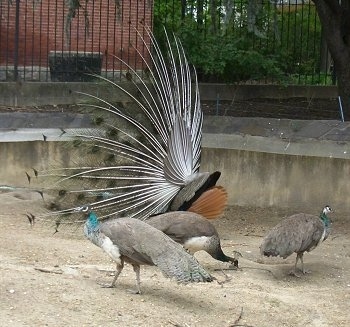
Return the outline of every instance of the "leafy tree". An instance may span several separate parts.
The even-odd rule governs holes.
[[[350,0],[312,0],[315,4],[322,26],[324,35],[326,39],[329,49],[333,59],[338,83],[338,93],[342,100],[344,113],[344,119],[348,121],[350,120]]]
[[[157,28],[164,24],[180,36],[190,60],[196,67],[201,81],[239,82],[249,80],[262,80],[272,82],[284,82],[297,76],[305,76],[299,83],[309,81],[317,84],[317,80],[307,79],[307,76],[315,76],[315,70],[319,69],[320,65],[319,57],[321,41],[321,27],[319,22],[316,18],[315,5],[305,5],[295,11],[290,11],[288,6],[281,10],[277,10],[277,4],[269,1],[257,0],[191,0],[173,1],[157,0],[154,11],[155,32],[158,37]]]

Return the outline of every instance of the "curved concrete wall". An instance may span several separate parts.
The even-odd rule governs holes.
[[[327,203],[337,210],[350,210],[350,202],[348,198],[350,191],[349,177],[350,173],[350,160],[338,158],[280,154],[230,149],[224,149],[204,148],[202,154],[202,162],[201,171],[213,171],[218,170],[222,172],[219,184],[224,186],[228,192],[230,205],[244,205],[265,207],[270,206],[292,207],[301,209],[312,206],[317,210]],[[31,142],[0,142],[0,185],[29,186],[25,173],[27,171],[32,172],[30,168],[44,169],[54,164],[61,164],[70,165],[70,153],[60,146],[62,142],[52,142],[35,141]]]

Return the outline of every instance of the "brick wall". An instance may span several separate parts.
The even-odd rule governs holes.
[[[73,20],[68,38],[65,29],[65,24],[68,11],[64,4],[66,0],[43,0],[39,1],[29,0],[20,0],[20,8],[18,62],[19,66],[48,66],[48,54],[52,51],[69,51],[96,52],[113,54],[125,60],[134,67],[140,68],[140,61],[130,44],[135,45],[142,53],[144,50],[141,43],[136,36],[135,27],[142,28],[142,22],[151,27],[152,19],[152,0],[120,0],[119,14],[114,0],[89,0],[86,9],[88,14],[89,24],[86,30],[84,11],[85,1],[80,1],[83,5]],[[15,49],[15,0],[10,4],[6,1],[0,1],[0,65],[13,65]],[[107,54],[104,58],[102,69],[115,70],[121,70],[120,62]]]

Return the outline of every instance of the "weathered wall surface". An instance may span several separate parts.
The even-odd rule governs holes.
[[[206,171],[213,171],[218,170],[223,173],[218,183],[227,189],[230,205],[244,205],[265,207],[270,206],[276,206],[301,208],[313,206],[317,210],[327,203],[340,211],[350,210],[350,202],[348,198],[350,191],[349,177],[350,173],[350,160],[342,158],[336,158],[296,155],[290,155],[223,148],[219,149],[204,147],[202,155],[202,163],[201,170]],[[54,163],[63,162],[67,166],[70,160],[69,153],[60,147],[60,142],[52,142],[35,141],[31,142],[0,142],[0,185],[29,186],[25,173],[28,170],[33,176],[32,167],[43,169]]]
[[[32,168],[39,170],[47,169],[47,168],[60,162],[68,164],[70,160],[69,154],[63,147],[59,146],[60,142],[27,141],[25,142],[0,142],[0,185],[28,186],[28,181],[25,173],[27,172],[34,176]]]
[[[201,170],[206,171],[213,171],[218,170],[222,172],[219,184],[225,187],[228,192],[228,200],[230,204],[244,205],[264,207],[269,206],[276,206],[301,208],[313,206],[317,210],[327,204],[341,210],[350,210],[350,203],[348,196],[350,189],[349,177],[350,173],[350,160],[336,158],[280,154],[228,149],[222,149],[204,148],[202,154],[202,163]]]
[[[27,106],[51,104],[52,105],[67,104],[71,104],[79,102],[79,96],[74,92],[85,92],[89,94],[95,95],[111,101],[130,102],[130,98],[113,86],[101,81],[96,83],[76,83],[72,82],[68,83],[62,82],[43,83],[29,82],[19,84],[17,83],[0,83],[0,105],[19,106]],[[277,99],[302,97],[312,99],[321,98],[325,99],[330,98],[336,98],[338,89],[334,86],[304,86],[292,85],[287,87],[275,85],[231,85],[203,83],[199,85],[201,97],[201,100],[205,100],[216,101],[219,95],[220,100],[243,100],[257,98],[273,98]],[[122,83],[121,86],[132,92],[136,92],[129,83]]]

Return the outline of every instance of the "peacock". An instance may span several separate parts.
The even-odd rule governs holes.
[[[333,211],[329,205],[326,205],[323,209],[319,216],[303,213],[295,214],[286,218],[269,231],[264,238],[260,247],[261,255],[268,256],[279,256],[285,259],[293,253],[297,254],[294,268],[289,274],[299,277],[297,273],[297,264],[299,259],[301,262],[301,270],[303,274],[307,273],[304,267],[303,256],[305,251],[310,252],[328,238],[331,230],[331,220],[327,215]]]
[[[131,109],[123,103],[113,103],[106,99],[94,95],[77,92],[87,100],[83,105],[91,114],[92,128],[61,130],[68,141],[64,143],[65,150],[69,155],[56,165],[42,171],[34,170],[35,177],[42,182],[40,190],[46,200],[46,210],[35,215],[35,221],[49,221],[58,226],[83,223],[76,210],[88,202],[101,221],[113,217],[126,217],[144,220],[152,216],[171,211],[189,211],[196,212],[207,218],[217,218],[222,214],[227,203],[227,193],[223,187],[216,185],[221,173],[200,171],[203,114],[201,109],[198,83],[195,69],[189,65],[182,44],[177,36],[169,37],[165,28],[166,51],[162,50],[151,30],[146,25],[142,31],[136,30],[138,37],[146,53],[141,53],[138,47],[130,45],[140,57],[145,68],[142,72],[137,71],[124,61],[118,58],[128,70],[126,76],[134,88],[133,92],[106,78],[99,76],[100,80],[122,91],[133,101]],[[33,180],[32,175],[27,172],[28,181]]]
[[[234,268],[238,268],[238,257],[242,255],[236,251],[234,253],[234,257],[230,257],[225,254],[222,249],[219,235],[214,225],[202,216],[196,213],[185,211],[174,211],[165,213],[148,218],[145,222],[163,232],[175,241],[183,245],[186,250],[193,254],[198,251],[203,250],[210,254],[215,259],[224,262],[230,262]]]
[[[166,277],[175,278],[179,283],[200,282],[209,282],[213,281],[213,277],[204,269],[192,255],[186,252],[182,246],[174,241],[162,232],[140,220],[132,218],[125,218],[111,219],[100,222],[97,216],[89,206],[84,206],[77,211],[85,212],[86,220],[84,227],[84,234],[90,241],[104,250],[116,263],[116,274],[110,287],[114,287],[117,280],[124,267],[124,262],[131,263],[136,274],[136,294],[141,294],[140,283],[140,265],[154,265],[158,267]]]

